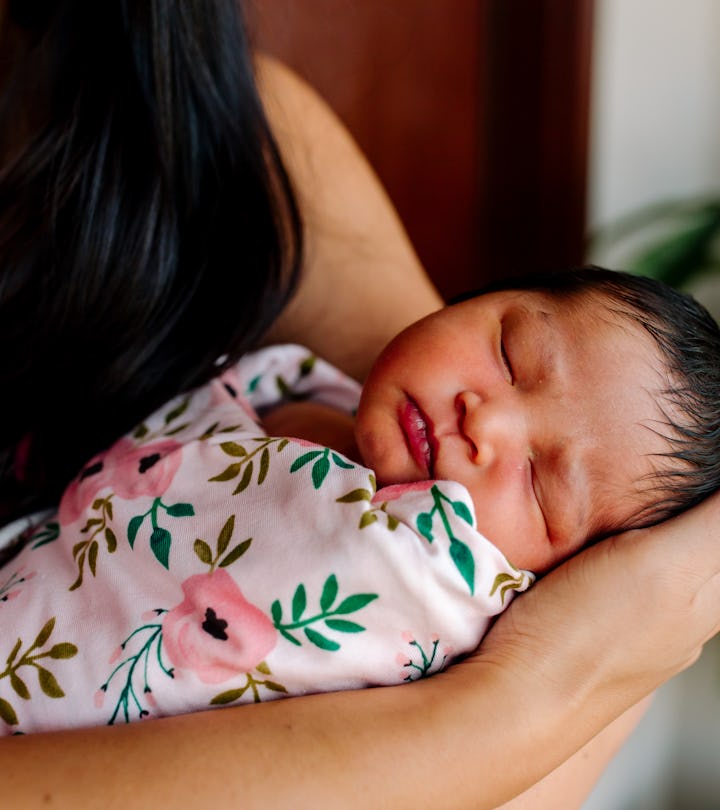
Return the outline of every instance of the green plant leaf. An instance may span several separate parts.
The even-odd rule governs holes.
[[[139,515],[134,517],[129,521],[127,533],[130,547],[133,548],[139,530],[144,520],[145,515]]]
[[[365,511],[361,517],[358,526],[360,530],[372,524],[378,520],[377,516],[374,512],[370,511]]]
[[[48,670],[38,666],[38,678],[41,689],[48,697],[55,698],[61,698],[65,696],[65,694],[58,683],[54,675]]]
[[[299,621],[305,610],[307,602],[306,595],[306,591],[304,586],[301,582],[297,587],[293,596],[292,603],[292,618],[295,622]]]
[[[267,680],[262,683],[266,688],[272,691],[284,693],[287,693],[287,689],[282,685],[276,682]]]
[[[46,643],[53,631],[55,623],[55,617],[51,617],[42,628],[38,634],[31,648],[41,648]]]
[[[270,460],[269,451],[267,447],[265,447],[262,452],[260,461],[258,477],[257,482],[260,486],[264,481],[268,473]]]
[[[461,501],[452,501],[451,505],[454,512],[457,516],[467,523],[472,526],[473,522],[472,515],[467,505]]]
[[[211,482],[216,481],[222,482],[231,480],[238,475],[242,466],[241,461],[228,466],[224,471],[217,475],[207,480]]]
[[[323,453],[319,450],[312,450],[298,457],[292,464],[290,468],[291,473],[295,472],[314,459]]]
[[[327,457],[323,456],[316,461],[312,469],[312,479],[314,488],[318,490],[321,486],[330,469],[330,463]]]
[[[247,688],[246,686],[245,688],[232,689],[219,694],[212,698],[209,705],[225,705],[233,702],[242,697]]]
[[[177,503],[166,507],[167,514],[173,517],[181,517],[194,516],[195,513],[194,508],[191,503]]]
[[[300,376],[303,377],[308,375],[312,370],[316,362],[316,356],[310,355],[303,360],[300,365]]]
[[[341,456],[334,452],[331,455],[331,456],[335,464],[340,467],[344,469],[353,469],[355,465],[347,461]]]
[[[425,512],[419,514],[416,522],[417,528],[420,533],[428,542],[432,543],[434,539],[432,533],[432,518],[430,513]]]
[[[304,630],[305,634],[309,641],[319,648],[328,651],[335,651],[340,649],[340,644],[324,636],[320,633],[307,626]]]
[[[365,501],[370,501],[372,498],[372,493],[366,489],[362,488],[357,488],[336,499],[336,502],[341,503],[351,503]]]
[[[247,452],[243,446],[236,442],[228,441],[220,444],[221,449],[228,455],[235,457],[243,457],[247,455]]]
[[[366,630],[363,626],[354,622],[342,619],[327,618],[325,622],[328,628],[341,632],[350,633],[357,633]]]
[[[450,546],[450,555],[456,567],[467,584],[471,594],[474,594],[474,577],[475,565],[472,553],[466,544],[456,539],[452,539]]]
[[[117,547],[117,540],[116,536],[112,530],[109,527],[105,529],[105,537],[107,548],[108,553],[114,553]]]
[[[30,694],[26,684],[16,673],[15,671],[11,671],[9,674],[11,686],[18,696],[26,700],[30,700]]]
[[[230,542],[234,531],[235,519],[235,514],[229,516],[222,528],[218,537],[217,546],[217,550],[219,555],[225,552]]]
[[[212,552],[210,547],[204,540],[197,538],[194,543],[193,548],[196,555],[204,564],[211,565],[212,563]]]
[[[179,405],[166,414],[165,419],[165,425],[167,425],[183,414],[187,408],[190,402],[190,397],[186,397]]]
[[[249,460],[246,465],[244,472],[239,483],[233,492],[233,494],[238,494],[247,488],[251,481],[253,473],[253,460]]]
[[[90,570],[93,576],[96,576],[96,567],[98,552],[98,544],[96,540],[93,540],[89,547],[88,558],[88,562]]]
[[[6,662],[7,667],[11,667],[21,647],[22,643],[19,637],[7,659]]]
[[[51,648],[48,653],[49,657],[55,659],[68,659],[73,657],[78,653],[78,648],[73,644],[66,642],[64,643],[58,643]]]
[[[324,584],[320,599],[320,608],[323,613],[327,612],[330,608],[336,597],[338,592],[338,585],[336,576],[332,573],[326,580]]]
[[[355,594],[343,600],[334,612],[337,614],[348,614],[360,610],[372,601],[378,598],[378,594]]]
[[[248,538],[237,546],[227,554],[219,564],[219,567],[226,568],[242,556],[250,547],[252,542],[252,538]]]
[[[18,718],[11,704],[2,698],[0,698],[0,717],[7,725],[18,725]]]
[[[167,569],[169,569],[169,555],[171,543],[171,533],[162,527],[156,527],[153,531],[150,540],[150,547],[157,560]]]

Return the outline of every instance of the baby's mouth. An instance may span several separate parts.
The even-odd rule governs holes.
[[[432,437],[431,429],[426,418],[412,398],[408,397],[400,413],[400,423],[410,452],[417,465],[426,472],[428,478],[432,477],[433,456],[431,447]]]

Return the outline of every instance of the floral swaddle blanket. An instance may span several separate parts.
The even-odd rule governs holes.
[[[106,452],[91,460],[65,492],[57,513],[25,532],[23,549],[0,569],[0,735],[122,722],[293,695],[400,683],[430,675],[477,646],[491,617],[506,608],[514,592],[529,588],[533,575],[516,569],[475,527],[474,507],[465,488],[454,482],[428,481],[377,489],[372,471],[327,448],[299,440],[265,436],[256,413],[289,398],[312,398],[351,412],[357,405],[359,385],[299,346],[274,346],[249,355],[214,381],[169,403]]]

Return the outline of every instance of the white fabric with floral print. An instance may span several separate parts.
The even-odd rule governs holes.
[[[235,703],[409,681],[432,674],[478,645],[490,618],[505,608],[515,592],[529,588],[533,575],[516,569],[475,528],[473,505],[466,490],[457,483],[429,481],[377,489],[372,472],[332,450],[297,440],[265,436],[256,413],[289,398],[310,397],[352,412],[358,400],[359,386],[299,346],[276,346],[251,354],[210,384],[172,401],[101,455],[91,460],[64,494],[57,512],[25,532],[25,547],[0,572],[0,734],[134,721]]]

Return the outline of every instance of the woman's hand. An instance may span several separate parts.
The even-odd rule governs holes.
[[[589,712],[577,714],[578,724],[591,730],[606,724],[609,705],[618,713],[697,660],[705,642],[720,631],[720,492],[681,516],[654,527],[619,535],[584,551],[544,578],[501,617],[483,643],[477,658],[523,673],[530,688],[559,692],[574,706],[591,708]]]

